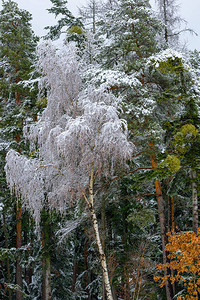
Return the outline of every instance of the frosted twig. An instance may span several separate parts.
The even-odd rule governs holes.
[[[53,167],[54,168],[63,176],[65,176],[61,171],[60,169],[55,166],[51,164],[47,164],[49,165],[44,165],[40,166],[35,170],[37,170],[41,168]]]

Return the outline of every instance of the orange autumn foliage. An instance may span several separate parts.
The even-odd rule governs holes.
[[[164,271],[168,268],[172,270],[172,274],[163,277],[159,276],[155,276],[154,279],[156,282],[161,280],[160,287],[164,286],[169,277],[172,283],[177,282],[184,285],[186,289],[185,296],[178,296],[176,300],[197,300],[199,299],[198,295],[200,295],[200,226],[196,234],[195,232],[168,233],[168,243],[165,248],[168,253],[169,262],[165,264],[161,264],[157,265],[157,268]]]

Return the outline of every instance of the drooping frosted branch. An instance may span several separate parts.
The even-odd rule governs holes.
[[[117,165],[120,166],[124,165],[125,161],[130,157],[132,150],[132,146],[127,139],[127,123],[119,118],[117,109],[111,105],[107,105],[102,102],[87,102],[83,108],[83,114],[75,119],[69,120],[64,131],[57,137],[57,144],[60,151],[65,158],[66,162],[66,165],[72,168],[78,167],[84,173],[88,172],[90,169],[92,161],[96,171],[103,176],[107,175],[112,172],[112,168]]]
[[[33,159],[29,159],[21,155],[17,152],[11,149],[6,156],[6,164],[5,169],[7,182],[11,191],[19,198],[22,198],[24,204],[30,210],[33,215],[38,225],[40,217],[40,212],[43,206],[44,202],[44,177],[41,171],[37,170],[39,166],[37,161]]]

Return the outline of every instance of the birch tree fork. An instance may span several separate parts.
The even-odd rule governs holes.
[[[48,87],[47,106],[39,122],[25,129],[25,135],[31,141],[35,140],[38,145],[39,159],[28,159],[12,151],[8,153],[6,167],[7,179],[11,189],[22,196],[26,205],[31,209],[39,223],[39,212],[42,208],[46,197],[50,206],[64,211],[72,198],[76,200],[84,197],[91,215],[97,246],[100,257],[108,300],[113,300],[112,296],[105,255],[101,243],[95,209],[96,193],[94,184],[100,181],[102,177],[107,178],[114,175],[115,169],[127,167],[125,162],[131,158],[133,146],[127,139],[127,125],[125,121],[119,118],[118,107],[119,99],[102,89],[96,89],[92,86],[84,90],[81,86],[81,76],[80,69],[85,65],[78,61],[74,48],[69,46],[58,53],[50,43],[40,51],[40,58],[39,63],[43,70],[45,86]],[[22,172],[22,160],[26,168]],[[19,171],[21,176],[16,176]]]

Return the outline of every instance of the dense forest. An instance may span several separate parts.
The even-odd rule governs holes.
[[[152,9],[148,0],[91,0],[79,10],[79,17],[74,16],[68,9],[66,0],[51,0],[51,8],[47,11],[56,18],[56,25],[46,27],[46,35],[39,39],[33,31],[31,23],[32,17],[30,13],[22,9],[13,0],[2,0],[2,9],[0,13],[0,240],[0,299],[17,300],[27,299],[36,300],[163,300],[198,300],[200,295],[200,229],[198,222],[199,202],[200,162],[200,54],[197,50],[191,51],[183,42],[182,34],[186,31],[195,34],[181,18],[176,0],[156,0],[156,8]]]

